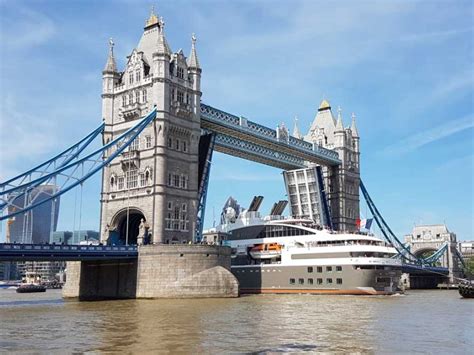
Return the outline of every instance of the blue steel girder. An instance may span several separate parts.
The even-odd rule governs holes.
[[[83,157],[79,156],[73,161],[56,168],[55,170],[27,183],[22,184],[11,191],[11,193],[5,196],[0,195],[0,201],[5,206],[0,210],[0,221],[1,221],[29,211],[38,206],[54,199],[83,183],[121,154],[142,131],[148,125],[156,118],[156,109],[153,109],[148,115],[140,120],[126,131],[105,145],[90,153],[84,153]],[[53,182],[59,188],[40,201],[30,200],[30,195],[34,188],[40,184]],[[17,204],[16,202],[19,196],[23,196],[23,203]],[[15,197],[10,199],[10,194]],[[1,214],[6,209],[6,214]]]
[[[306,167],[304,160],[289,154],[278,152],[263,146],[221,133],[217,133],[212,131],[215,135],[215,144],[214,149],[219,152],[257,162],[282,169],[287,170],[297,169]]]
[[[290,156],[302,162],[314,163],[326,166],[333,166],[341,164],[338,153],[332,150],[326,149],[314,144],[290,136],[287,141],[278,139],[276,131],[243,118],[238,117],[207,105],[201,103],[201,128],[217,134],[220,134],[264,148],[269,152],[271,151]],[[298,162],[297,166],[300,168],[309,165],[306,163],[302,167]],[[244,155],[238,155],[244,158],[248,158]],[[239,154],[243,153],[242,148]],[[275,161],[273,157],[270,161]],[[228,150],[226,153],[231,154]]]

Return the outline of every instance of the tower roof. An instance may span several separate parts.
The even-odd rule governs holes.
[[[351,127],[352,137],[354,137],[358,138],[359,136],[358,131],[356,125],[355,119],[356,117],[354,113],[352,113],[352,122]]]
[[[331,107],[329,103],[326,99],[323,99],[321,102],[319,107],[318,110],[319,111],[330,109],[331,109]]]
[[[113,51],[114,43],[111,37],[109,40],[109,53],[107,61],[105,66],[104,71],[111,72],[116,72],[117,70],[116,62],[115,60]]]
[[[145,21],[145,29],[152,26],[157,25],[159,24],[159,20],[157,15],[155,14],[154,10],[154,6],[152,5],[150,14],[149,18]]]
[[[146,26],[137,47],[137,51],[143,52],[145,60],[149,63],[153,62],[152,61],[152,57],[155,52],[168,54],[169,55],[171,54],[171,50],[166,40],[164,33],[164,29],[165,23],[162,17],[159,17],[155,14],[153,8],[149,18],[146,22]]]
[[[195,46],[196,41],[196,37],[194,33],[192,35],[192,44],[191,53],[188,59],[187,60],[187,64],[189,68],[193,68],[200,69],[200,66],[196,51]]]

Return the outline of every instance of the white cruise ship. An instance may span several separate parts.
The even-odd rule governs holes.
[[[398,286],[401,273],[401,263],[396,257],[397,251],[382,240],[372,235],[333,232],[318,228],[311,220],[286,218],[281,216],[261,218],[257,211],[244,211],[237,218],[232,208],[228,209],[222,224],[203,233],[208,238],[213,235],[223,236],[224,243],[232,248],[232,271],[239,281],[241,293],[301,293],[324,294],[379,295],[393,294],[399,291]]]

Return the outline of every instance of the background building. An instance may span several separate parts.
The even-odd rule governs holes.
[[[99,232],[91,230],[80,230],[75,232],[67,231],[54,231],[51,235],[50,243],[71,245],[78,244],[81,242],[93,241],[94,242],[100,240]]]
[[[12,218],[7,221],[7,242],[16,243],[26,243],[41,244],[50,242],[51,233],[55,231],[57,227],[59,213],[60,197],[44,203],[23,214],[18,215]],[[10,262],[4,264],[4,279],[19,279],[24,275],[26,271],[35,271],[41,274],[44,279],[51,279],[57,273],[66,266],[64,262]],[[58,191],[58,187],[54,185],[41,185],[36,187],[28,194],[26,198],[30,202],[36,203],[44,200]],[[25,202],[25,195],[20,195],[17,197],[13,197],[12,205],[8,207],[8,212],[14,212],[17,206],[23,206]]]
[[[18,215],[12,218],[8,222],[8,233],[10,242],[15,243],[30,243],[39,244],[49,242],[51,232],[56,230],[58,220],[60,201],[59,197],[51,201],[46,202],[31,210],[23,214]],[[27,197],[29,201],[40,202],[57,192],[58,187],[54,185],[40,185],[32,190]],[[25,195],[21,195],[13,199],[13,205],[23,206],[25,202]],[[9,212],[14,212],[17,207],[9,206],[8,209]]]

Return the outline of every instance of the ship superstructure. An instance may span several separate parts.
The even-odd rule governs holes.
[[[284,217],[279,214],[262,217],[257,210],[241,210],[238,215],[232,206],[228,206],[224,209],[221,224],[206,233],[218,233],[225,236],[224,243],[232,247],[232,271],[239,281],[241,293],[303,293],[326,294],[367,294],[376,295],[397,293],[401,263],[396,257],[397,251],[378,237],[365,233],[340,233],[321,228],[309,219]]]

